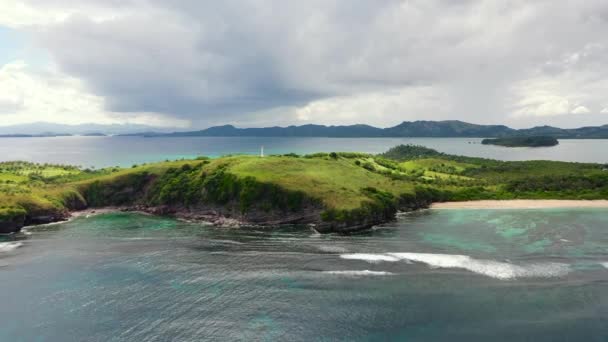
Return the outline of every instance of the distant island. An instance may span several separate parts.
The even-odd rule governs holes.
[[[485,145],[495,145],[507,147],[548,147],[555,146],[559,144],[559,142],[556,138],[548,136],[532,136],[528,137],[509,137],[499,138],[483,139],[481,143]]]
[[[608,172],[603,164],[533,161],[509,162],[445,154],[422,146],[400,145],[380,155],[348,152],[317,153],[306,155],[289,154],[268,156],[234,155],[211,159],[204,157],[139,165],[128,168],[109,168],[94,170],[65,165],[39,164],[24,162],[0,162],[0,234],[18,231],[25,225],[54,222],[68,219],[73,211],[106,209],[144,212],[212,223],[219,225],[254,225],[271,227],[281,224],[307,225],[322,233],[362,230],[394,219],[397,212],[425,208],[435,202],[481,200],[530,199],[608,199]]]
[[[89,133],[94,133],[98,132],[107,135],[114,135],[140,132],[138,133],[155,131],[169,133],[178,130],[174,127],[159,127],[136,124],[96,124],[92,123],[74,124],[64,124],[49,122],[32,122],[28,123],[11,125],[0,125],[0,136],[5,135],[16,135],[37,136],[47,132],[52,132],[73,135],[81,135]]]
[[[124,134],[128,136],[159,137],[339,137],[343,138],[376,137],[461,137],[493,138],[521,136],[525,137],[538,136],[550,136],[561,139],[608,139],[608,125],[567,129],[548,126],[541,126],[525,129],[515,129],[502,125],[480,125],[454,120],[445,121],[406,121],[396,126],[387,128],[379,128],[362,124],[342,126],[328,126],[311,124],[299,126],[255,128],[238,128],[232,125],[215,126],[203,130],[168,133],[158,133],[152,132]]]
[[[83,133],[82,136],[89,137],[103,137],[107,136],[106,134],[99,132],[92,132],[88,133]]]
[[[61,137],[72,136],[72,134],[62,133],[52,133],[46,132],[48,133],[34,134],[0,134],[0,138],[23,138],[42,137]]]
[[[540,126],[523,129],[516,129],[501,125],[486,125],[474,124],[456,120],[446,120],[444,121],[405,121],[398,125],[386,128],[380,128],[363,124],[332,126],[310,124],[298,126],[251,128],[239,128],[232,125],[217,126],[195,131],[174,131],[170,128],[159,128],[157,132],[151,126],[131,125],[99,125],[87,124],[74,126],[43,123],[0,127],[0,137],[43,137],[72,135],[95,136],[108,135],[119,136],[156,137],[168,138],[173,137],[317,137],[340,138],[382,138],[409,137],[462,138],[489,138],[551,136],[557,139],[608,139],[608,125],[566,129],[549,126]],[[65,132],[63,133],[44,133],[46,132]]]

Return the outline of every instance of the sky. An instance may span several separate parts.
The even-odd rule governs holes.
[[[545,124],[562,127],[608,124],[608,0],[525,0],[223,0],[0,0],[0,126],[35,122],[121,124],[139,124],[186,129],[232,124],[242,127],[310,124],[367,124],[388,128],[404,121],[454,119],[483,124],[504,124],[519,128]]]

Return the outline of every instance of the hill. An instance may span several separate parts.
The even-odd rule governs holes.
[[[479,125],[456,120],[446,120],[444,121],[405,121],[393,127],[381,128],[361,124],[332,126],[309,124],[300,126],[249,128],[239,128],[232,125],[217,126],[195,131],[177,131],[173,128],[155,128],[148,126],[131,124],[121,125],[105,125],[93,124],[69,125],[46,123],[35,123],[0,127],[0,137],[30,137],[72,135],[110,135],[156,137],[307,137],[339,137],[346,138],[369,137],[464,137],[491,138],[515,136],[550,136],[561,139],[608,139],[608,125],[565,129],[549,126],[541,126],[523,129],[515,129],[502,125]]]
[[[125,169],[116,168],[97,170],[80,169],[70,166],[18,162],[0,163],[0,232],[18,231],[23,225],[58,221],[69,217],[71,211],[87,208],[116,207],[196,220],[216,222],[221,225],[230,220],[246,225],[311,224],[320,232],[344,232],[363,229],[392,220],[397,211],[423,208],[436,201],[455,201],[489,199],[608,199],[608,173],[603,165],[544,161],[507,162],[449,155],[419,146],[401,145],[380,155],[356,153],[321,153],[303,156],[293,154],[267,157],[245,156],[228,156],[215,159],[202,158],[149,164]]]
[[[525,129],[515,129],[502,125],[481,125],[468,123],[456,120],[449,120],[445,121],[407,121],[393,127],[385,128],[379,128],[367,125],[332,126],[316,125],[310,125],[279,127],[251,128],[238,128],[232,125],[218,126],[196,131],[180,132],[165,134],[154,132],[150,132],[132,135],[151,137],[237,137],[241,136],[252,137],[377,137],[469,137],[488,138],[518,136],[531,136],[546,135],[561,139],[576,138],[584,139],[601,138],[608,138],[608,125],[596,127],[585,127],[573,129],[565,129],[547,126],[542,126]]]
[[[399,125],[384,130],[386,136],[399,137],[492,137],[513,134],[517,131],[502,125],[478,125],[455,120],[447,121],[424,121],[404,122]]]
[[[231,125],[218,126],[209,128],[204,130],[188,132],[179,132],[162,135],[168,137],[174,136],[178,137],[191,136],[222,136],[226,137],[245,136],[270,137],[382,137],[385,130],[366,125],[336,126],[311,125],[280,127],[254,128],[237,128]]]

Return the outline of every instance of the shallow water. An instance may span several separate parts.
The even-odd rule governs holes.
[[[23,160],[27,161],[79,165],[86,167],[129,166],[146,162],[162,161],[166,159],[191,158],[198,156],[209,156],[214,157],[229,154],[259,154],[261,146],[264,146],[266,154],[307,153],[340,151],[351,152],[381,153],[398,144],[413,144],[426,146],[446,153],[503,160],[558,160],[563,161],[608,163],[608,140],[560,140],[559,146],[538,148],[511,148],[479,144],[482,139],[476,138],[302,138],[224,137],[160,138],[125,137],[55,137],[51,138],[0,138],[0,161]]]
[[[50,341],[281,340],[304,341],[320,340],[367,341],[402,340],[508,341],[519,340],[548,341],[605,341],[608,336],[608,215],[605,209],[539,209],[531,210],[428,210],[401,216],[398,221],[358,235],[319,235],[303,227],[284,227],[276,230],[216,228],[143,215],[118,213],[76,219],[67,223],[33,228],[18,236],[6,237],[0,243],[0,341]]]

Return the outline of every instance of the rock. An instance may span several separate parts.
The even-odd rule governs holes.
[[[21,230],[21,229],[24,225],[24,218],[17,218],[10,220],[6,220],[0,221],[0,234],[7,234],[17,232]]]
[[[7,209],[0,209],[0,234],[6,234],[20,231],[26,222],[26,214],[25,210],[16,208],[9,208]]]

